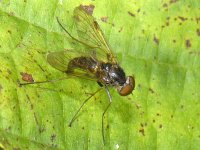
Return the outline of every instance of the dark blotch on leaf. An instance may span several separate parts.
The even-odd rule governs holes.
[[[156,44],[158,45],[159,43],[159,39],[155,36],[154,35],[154,39],[153,39]]]
[[[43,127],[39,127],[39,132],[40,134],[45,131],[45,128]]]
[[[109,17],[101,17],[101,21],[103,22],[107,22],[108,18]]]
[[[198,51],[190,51],[189,54],[200,56],[200,52]]]
[[[3,88],[1,84],[0,85],[0,94]]]
[[[197,17],[196,20],[198,24],[200,20],[200,17]]]
[[[107,125],[106,128],[109,129],[109,125]]]
[[[163,127],[161,123],[159,126],[159,128],[162,128]]]
[[[133,17],[135,17],[135,14],[131,13],[133,12],[128,11],[128,14]]]
[[[12,74],[11,70],[9,69],[7,69],[8,74]]]
[[[6,31],[10,34],[12,34],[11,30]]]
[[[145,133],[144,128],[142,128],[138,131],[144,136],[145,136]]]
[[[164,8],[168,7],[168,5],[169,4],[165,3],[163,5]]]
[[[189,39],[185,41],[185,44],[187,48],[190,48],[191,47],[191,43]]]
[[[94,14],[93,13],[93,11],[95,7],[95,6],[91,4],[89,5],[80,5],[80,7],[81,7],[90,15]]]
[[[181,16],[178,16],[178,18],[182,21],[186,21],[188,19]]]
[[[198,36],[200,36],[200,29],[197,29],[196,31]]]
[[[170,0],[169,2],[170,4],[175,3],[179,0]]]
[[[149,88],[149,91],[152,93],[154,93],[154,90],[151,88]]]
[[[51,141],[54,142],[56,138],[56,135],[54,134],[52,135],[51,136]]]
[[[17,147],[13,148],[13,150],[22,150],[19,148],[15,148]],[[0,150],[1,150],[1,149],[0,148]]]
[[[20,72],[21,76],[22,76],[22,80],[28,82],[34,82],[32,75],[27,73]]]
[[[123,27],[121,27],[118,32],[120,33],[123,29]]]

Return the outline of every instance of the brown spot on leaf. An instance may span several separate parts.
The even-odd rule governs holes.
[[[138,131],[144,136],[145,136],[145,133],[144,128],[142,128]]]
[[[109,17],[101,17],[101,21],[103,22],[107,22],[108,18]]]
[[[169,2],[170,4],[175,3],[179,0],[170,0]]]
[[[159,43],[159,39],[155,36],[154,35],[154,39],[153,39],[156,44],[158,45]]]
[[[196,31],[198,36],[200,36],[200,29],[197,29]]]
[[[120,33],[123,29],[123,27],[121,27],[118,32]]]
[[[20,72],[21,76],[22,76],[22,80],[28,82],[34,82],[32,75],[27,73]]]
[[[200,20],[200,17],[197,17],[196,20],[198,24]]]
[[[161,123],[159,126],[159,128],[162,128],[163,127]]]
[[[54,134],[52,135],[51,136],[51,141],[54,142],[56,138],[56,135]]]
[[[169,21],[167,21],[166,24],[166,26],[169,26]]]
[[[164,8],[168,7],[168,5],[169,4],[165,3],[163,5]]]
[[[177,17],[182,21],[186,21],[187,19],[187,18],[180,16]]]
[[[162,116],[158,113],[156,115],[158,116]]]
[[[11,30],[6,31],[10,34],[12,34]]]
[[[95,6],[91,4],[89,5],[80,5],[80,7],[84,9],[89,15],[92,15],[93,13],[93,11],[95,7]]]
[[[22,150],[20,148],[16,147],[14,147],[13,150]],[[0,148],[0,150],[1,150],[1,149]]]
[[[12,74],[11,70],[9,69],[7,69],[8,74]]]
[[[190,51],[189,54],[200,56],[200,51],[196,51],[198,50],[194,51]]]
[[[133,17],[135,17],[135,14],[131,13],[133,12],[128,11],[128,14]]]
[[[44,132],[45,130],[45,128],[43,127],[39,127],[39,132],[40,134]]]
[[[149,90],[151,93],[155,93],[153,89],[151,88],[149,88]]]
[[[189,48],[191,47],[191,43],[189,39],[188,38],[185,42],[186,47]]]
[[[173,43],[176,43],[176,41],[177,40],[173,39]]]

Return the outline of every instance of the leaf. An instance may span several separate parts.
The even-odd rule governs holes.
[[[180,0],[148,1],[121,1],[61,1],[40,1],[15,1],[1,0],[0,5],[0,109],[0,149],[125,149],[199,149],[200,145],[200,91],[200,25],[200,4],[198,0],[178,1]],[[106,145],[103,147],[101,129],[101,116],[108,103],[108,99],[104,90],[88,102],[81,112],[71,128],[67,126],[70,120],[83,101],[92,93],[100,87],[90,81],[72,78],[64,81],[37,85],[18,86],[17,81],[22,81],[22,74],[27,73],[36,81],[41,81],[64,77],[64,74],[52,68],[46,61],[46,54],[51,51],[57,51],[72,47],[70,40],[56,22],[56,17],[60,18],[62,23],[73,35],[77,36],[72,17],[73,9],[81,4],[85,5],[94,4],[94,15],[97,19],[111,47],[118,58],[127,75],[134,74],[136,81],[136,88],[132,95],[127,97],[120,97],[114,88],[110,88],[113,102],[105,118]]]

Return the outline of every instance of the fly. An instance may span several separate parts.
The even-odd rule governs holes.
[[[105,88],[109,101],[109,103],[104,111],[102,115],[102,132],[103,142],[105,145],[104,126],[104,116],[110,106],[112,102],[112,97],[109,91],[109,87],[115,87],[120,96],[126,96],[132,93],[134,89],[135,85],[135,80],[133,76],[126,76],[124,71],[118,63],[116,58],[110,48],[104,37],[104,35],[98,24],[95,20],[91,13],[86,10],[84,5],[80,5],[74,9],[74,20],[76,24],[77,28],[78,38],[73,37],[64,27],[61,23],[57,17],[57,22],[66,33],[70,37],[75,41],[83,45],[86,48],[74,49],[69,49],[62,51],[56,52],[52,52],[47,55],[47,62],[54,68],[67,74],[67,76],[84,78],[92,80],[96,82],[100,85],[100,88],[84,101],[72,118],[69,123],[70,127],[80,111],[86,102],[102,89]],[[42,83],[58,81],[64,79],[56,79],[58,80],[44,81],[40,82],[20,83],[20,85],[32,84],[37,83]]]

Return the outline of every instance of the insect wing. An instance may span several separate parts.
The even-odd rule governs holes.
[[[109,47],[104,37],[104,35],[98,24],[90,13],[86,11],[82,5],[79,5],[81,6],[75,8],[74,13],[74,17],[77,28],[77,32],[79,37],[79,40],[85,43],[87,43],[85,44],[91,47],[89,48],[95,50],[96,56],[96,57],[101,59],[103,61],[109,61],[115,63],[117,63],[117,61]]]

